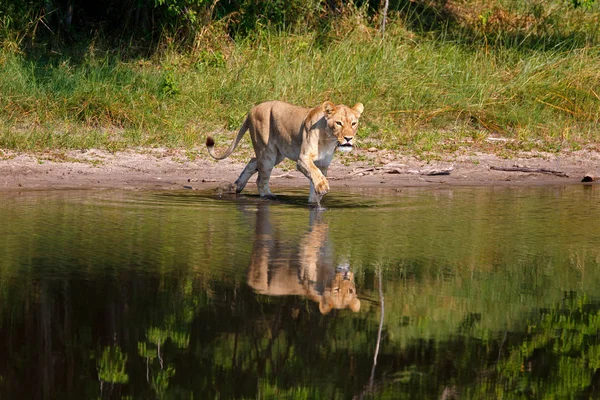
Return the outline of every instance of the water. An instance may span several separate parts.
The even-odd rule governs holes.
[[[307,207],[305,191],[290,191],[273,202],[250,196],[225,198],[191,191],[169,193],[80,191],[1,193],[0,207],[0,398],[394,398],[565,398],[598,396],[600,377],[600,193],[597,186],[554,186],[531,188],[473,188],[334,191],[323,200],[324,212]]]

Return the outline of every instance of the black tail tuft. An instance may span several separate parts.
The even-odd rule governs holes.
[[[206,139],[206,146],[209,147],[213,147],[215,144],[215,142],[213,138],[209,136]]]

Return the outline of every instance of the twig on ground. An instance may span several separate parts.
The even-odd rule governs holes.
[[[381,167],[370,167],[364,168],[360,167],[353,170],[349,175],[356,175],[360,176],[365,175],[369,173],[374,174],[372,173],[402,174],[411,174],[431,176],[442,175],[449,175],[454,168],[452,166],[447,168],[437,169],[429,169],[419,170],[411,169],[409,170],[403,169],[396,165],[390,166],[386,165]]]
[[[432,176],[443,175],[450,175],[451,171],[455,168],[452,167],[448,167],[450,168],[438,169],[420,170],[416,172],[420,175]]]
[[[361,176],[364,175],[368,172],[373,172],[377,169],[373,167],[364,168],[362,167],[358,167],[360,168],[355,168],[353,171],[348,174],[353,175],[357,175]]]
[[[286,178],[290,179],[295,177],[289,173],[284,173],[286,174],[271,176],[271,178]]]
[[[516,167],[501,167],[491,166],[490,168],[491,170],[511,172],[517,172],[538,173],[551,174],[562,177],[568,177],[568,174],[561,171],[547,169],[541,168]]]

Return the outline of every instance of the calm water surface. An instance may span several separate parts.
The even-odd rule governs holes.
[[[105,398],[394,398],[591,398],[600,396],[600,191],[597,186],[548,187],[528,188],[404,189],[398,192],[370,190],[332,193],[323,201],[327,211],[318,212],[305,207],[307,193],[290,191],[276,201],[264,201],[252,196],[224,198],[192,191],[167,193],[79,191],[0,193],[0,398],[65,398],[82,399]]]

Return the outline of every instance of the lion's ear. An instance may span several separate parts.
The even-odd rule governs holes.
[[[357,298],[353,298],[355,299],[352,299],[349,305],[349,308],[354,312],[358,312],[360,309],[361,303],[359,299]]]
[[[359,117],[363,112],[364,110],[364,106],[363,104],[359,102],[354,105],[353,110],[359,113]]]
[[[328,101],[327,101],[322,104],[322,110],[327,118],[331,116],[336,110],[336,108],[335,106],[332,102]]]
[[[329,313],[333,307],[333,300],[326,296],[322,296],[319,302],[319,309],[322,314],[325,315]]]

